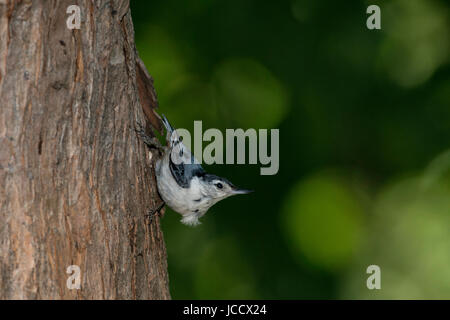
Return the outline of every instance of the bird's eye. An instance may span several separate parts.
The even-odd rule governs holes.
[[[218,183],[216,184],[217,188],[222,189],[223,187],[224,186],[220,183]]]

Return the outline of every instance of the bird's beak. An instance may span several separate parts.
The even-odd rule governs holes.
[[[238,188],[234,188],[233,190],[233,194],[247,194],[253,192],[253,190],[243,189]]]

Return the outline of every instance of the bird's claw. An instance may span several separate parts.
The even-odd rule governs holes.
[[[157,208],[149,210],[145,216],[145,217],[149,219],[149,224],[151,224],[152,223],[154,218],[157,214],[158,212],[161,213],[161,217],[163,215],[162,210],[165,204],[165,202],[162,202]]]
[[[135,130],[137,134],[147,146],[151,149],[156,149],[160,152],[162,153],[163,152],[163,148],[159,141],[155,136],[151,137],[147,135],[143,126],[140,122],[136,121]]]

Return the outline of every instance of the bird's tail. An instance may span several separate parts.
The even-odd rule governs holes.
[[[175,130],[174,129],[169,122],[164,114],[162,114],[162,121],[168,132],[168,133],[173,134],[171,133]]]
[[[169,122],[164,114],[162,114],[162,121],[164,125],[166,128],[167,133],[166,134],[166,141],[170,147],[172,147],[178,143],[179,139],[178,135],[175,130]]]

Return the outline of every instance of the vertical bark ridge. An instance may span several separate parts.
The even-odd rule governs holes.
[[[134,121],[144,119],[143,107],[149,104],[138,82],[144,81],[137,75],[136,65],[140,62],[135,49],[133,28],[128,1],[78,1],[81,11],[81,29],[69,30],[66,25],[67,16],[66,9],[73,1],[4,1],[0,2],[0,285],[0,299],[169,299],[166,252],[158,217],[149,226],[144,216],[159,200],[152,166],[147,152],[134,133]],[[78,265],[81,270],[81,290],[67,289],[66,282],[69,276],[65,271],[69,265]],[[154,108],[157,104],[153,91],[149,96]]]

